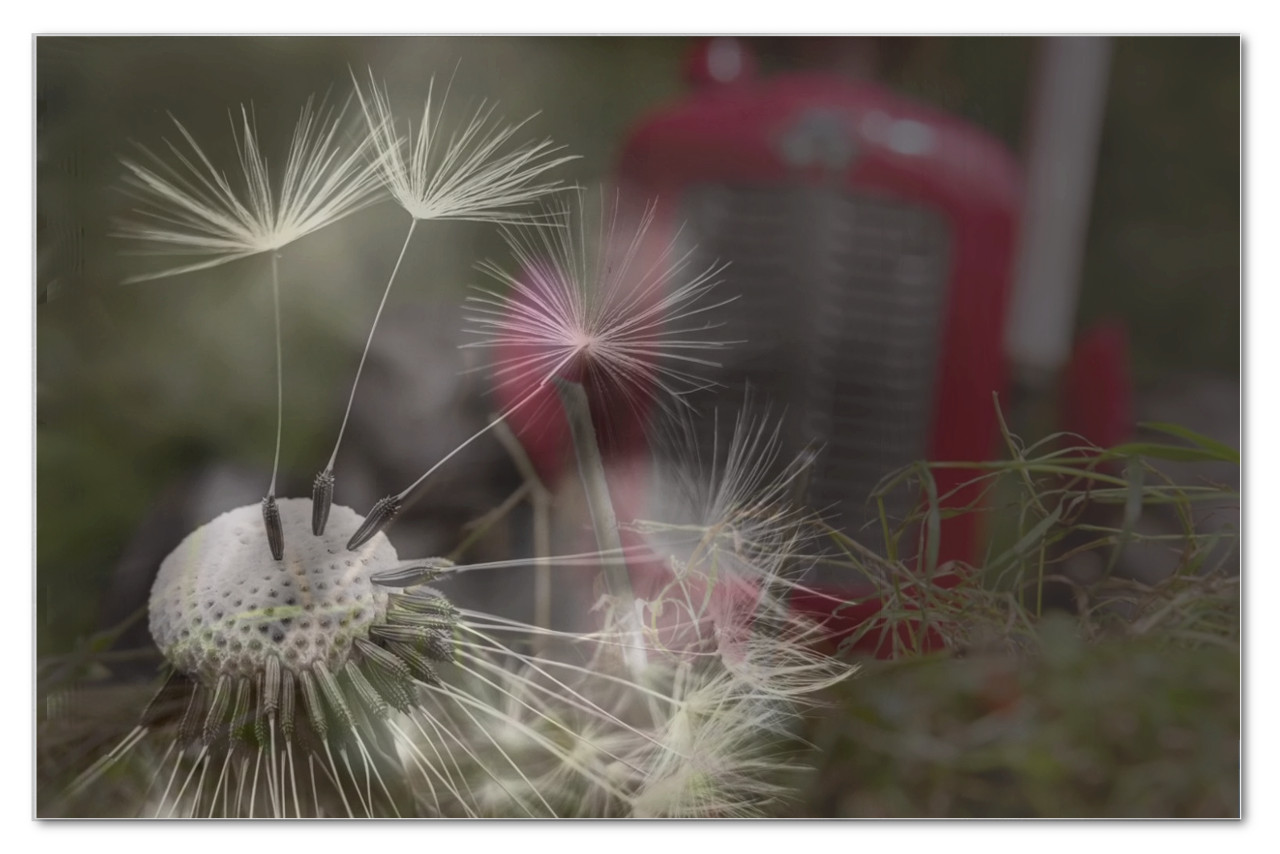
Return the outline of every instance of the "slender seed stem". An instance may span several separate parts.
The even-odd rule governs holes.
[[[453,457],[467,447],[474,441],[495,427],[526,404],[534,399],[542,391],[545,381],[537,386],[528,394],[499,415],[487,425],[479,430],[442,458],[409,486],[396,496],[396,500],[403,501],[414,491],[432,474]]]
[[[534,625],[540,628],[549,629],[551,625],[552,597],[551,570],[550,494],[538,474],[524,447],[509,426],[504,422],[496,430],[496,436],[507,450],[528,488],[528,499],[531,507],[533,520],[533,543],[535,562]],[[548,635],[540,633],[533,637],[534,648],[540,655],[547,652]]]
[[[365,343],[364,348],[357,370],[336,443],[325,470],[331,471],[335,463],[353,405],[354,399],[358,385],[371,345],[372,340],[385,306],[387,299],[412,237],[418,220],[414,217],[411,222],[403,244],[387,283]]]
[[[433,473],[476,440],[500,424],[507,418],[539,395],[548,381],[544,379],[525,396],[500,414],[493,420],[457,446],[400,493],[387,496],[377,502],[348,542],[346,548],[350,551],[356,550],[390,525],[404,507],[408,497]],[[554,371],[563,366],[563,361]]]
[[[493,420],[457,446],[400,493],[387,496],[377,502],[348,542],[346,548],[353,552],[388,527],[404,507],[406,499],[433,473],[477,439],[503,422],[508,417],[539,396],[548,382],[552,381],[563,367],[579,355],[579,350],[575,349],[549,370],[547,376],[525,396],[504,411]]]
[[[272,557],[277,561],[283,560],[283,529],[279,509],[275,497],[281,446],[283,411],[282,354],[278,270],[278,255],[272,252],[272,287],[275,333],[277,402],[277,418],[275,448],[271,480],[268,492],[262,502],[264,527]]]
[[[283,411],[282,352],[278,270],[278,254],[273,252],[271,256],[272,264],[272,288],[275,330],[277,403],[277,418],[275,448],[272,473],[268,497],[275,497],[278,468],[280,458]]]

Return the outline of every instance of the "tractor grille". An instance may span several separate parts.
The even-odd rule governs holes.
[[[715,406],[731,411],[742,402],[744,383],[748,382],[778,409],[785,407],[784,456],[789,458],[811,444],[823,448],[809,483],[809,502],[869,548],[883,550],[875,505],[866,499],[882,477],[925,456],[932,425],[932,409],[948,268],[948,231],[943,217],[927,208],[821,187],[700,186],[692,187],[684,198],[682,213],[699,262],[729,261],[722,294],[740,297],[723,311],[723,337],[737,341],[723,356],[724,367],[716,379],[726,386]],[[903,489],[888,501],[889,516],[903,518],[919,495]],[[733,425],[721,414],[720,431]]]

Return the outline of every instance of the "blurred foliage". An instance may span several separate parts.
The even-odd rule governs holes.
[[[831,706],[809,723],[805,733],[824,762],[803,798],[802,814],[859,817],[1041,817],[1045,818],[1234,817],[1240,814],[1239,652],[1228,648],[1174,646],[1161,636],[1085,643],[1071,618],[1059,616],[1040,625],[1037,654],[1018,657],[988,651],[961,658],[945,656],[875,664],[827,698]]]
[[[1008,459],[969,467],[983,498],[971,508],[954,508],[953,496],[939,495],[932,474],[949,464],[915,466],[885,480],[877,494],[905,486],[926,497],[908,519],[884,519],[888,559],[833,531],[839,560],[870,580],[884,608],[842,641],[849,650],[874,639],[887,660],[871,661],[858,677],[829,692],[827,708],[804,731],[824,762],[797,807],[797,814],[872,817],[1234,817],[1240,814],[1240,657],[1239,494],[1232,485],[1204,476],[1239,464],[1238,450],[1175,424],[1144,424],[1141,440],[1102,451],[1063,433],[1029,445],[1004,429]],[[931,564],[930,539],[945,534],[943,519],[990,505],[988,550],[976,567]],[[919,583],[921,578],[947,575],[953,587]],[[1164,465],[1183,464],[1177,481],[1162,474]]]

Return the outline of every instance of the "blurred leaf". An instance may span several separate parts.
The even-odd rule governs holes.
[[[932,578],[937,569],[941,543],[941,522],[940,505],[936,482],[930,469],[924,463],[919,466],[921,479],[923,480],[927,497],[926,530],[926,578]]]
[[[1048,538],[1048,532],[1059,520],[1062,514],[1063,505],[1059,504],[1043,519],[1035,525],[1010,548],[991,561],[989,569],[994,570],[1001,569],[1027,555],[1040,544]]]
[[[1137,442],[1115,446],[1102,454],[1104,458],[1144,457],[1187,462],[1222,461],[1239,462],[1238,456],[1233,460],[1226,458],[1218,452],[1205,449],[1146,442]]]
[[[1129,484],[1125,500],[1122,524],[1113,549],[1107,563],[1105,573],[1110,574],[1124,549],[1132,540],[1135,527],[1142,514],[1144,493],[1144,468],[1140,461],[1131,459],[1125,468],[1125,476]]]
[[[1139,426],[1185,439],[1214,454],[1214,458],[1239,464],[1240,460],[1238,451],[1226,444],[1210,438],[1190,429],[1177,424],[1162,422],[1141,422]]]

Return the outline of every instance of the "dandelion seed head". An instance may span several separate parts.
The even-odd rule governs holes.
[[[170,677],[142,716],[139,733],[178,723],[170,746],[172,783],[183,769],[197,784],[162,793],[160,807],[191,812],[220,807],[202,785],[212,773],[218,788],[237,787],[237,815],[246,790],[250,793],[246,813],[253,816],[258,768],[248,769],[248,757],[267,761],[272,815],[301,814],[304,808],[296,792],[289,806],[282,795],[285,779],[296,785],[298,761],[325,769],[323,792],[314,786],[308,811],[353,813],[353,796],[367,814],[397,809],[395,798],[381,781],[382,803],[369,788],[388,757],[384,748],[405,737],[394,718],[421,708],[423,691],[441,682],[435,669],[452,662],[459,612],[436,590],[419,583],[391,590],[373,584],[374,574],[401,570],[394,547],[381,534],[355,553],[343,545],[362,519],[348,507],[332,506],[329,531],[319,538],[310,535],[311,505],[306,499],[283,499],[277,502],[286,545],[282,561],[268,560],[256,504],[232,510],[193,532],[163,563],[150,600],[152,634],[171,667]],[[418,568],[423,581],[433,579],[440,572]]]

